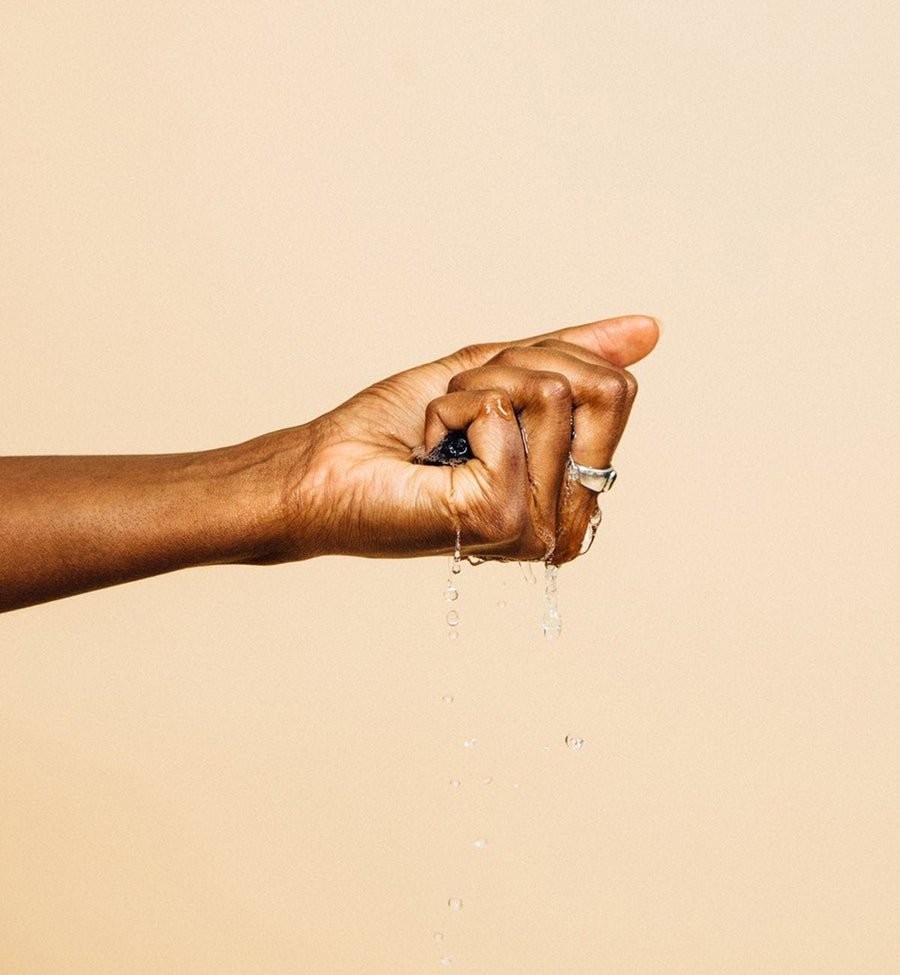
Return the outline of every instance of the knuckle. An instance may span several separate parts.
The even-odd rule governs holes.
[[[485,413],[499,412],[501,416],[512,417],[514,414],[514,407],[507,391],[499,387],[486,390],[482,398],[482,406]]]
[[[623,373],[610,371],[605,373],[599,382],[596,390],[598,399],[605,406],[617,409],[625,408],[629,401],[629,384]]]
[[[540,399],[548,403],[554,404],[570,402],[572,396],[572,390],[570,382],[564,374],[546,371],[535,373],[532,378],[533,390]]]
[[[450,393],[468,389],[470,386],[477,370],[465,370],[452,376],[448,384],[447,391]]]

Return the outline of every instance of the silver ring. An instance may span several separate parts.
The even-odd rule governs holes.
[[[569,475],[571,479],[577,481],[586,488],[599,494],[610,490],[617,477],[617,473],[613,467],[598,469],[581,465],[574,461],[570,454],[569,461]]]

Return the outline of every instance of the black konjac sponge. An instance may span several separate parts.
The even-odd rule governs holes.
[[[440,443],[428,453],[416,458],[416,462],[435,466],[458,466],[463,464],[474,457],[464,431],[450,431],[444,437]]]

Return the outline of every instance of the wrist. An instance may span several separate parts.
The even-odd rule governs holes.
[[[322,553],[316,550],[312,534],[306,527],[315,520],[309,505],[299,503],[299,487],[308,469],[313,437],[310,426],[305,425],[274,432],[234,446],[209,452],[211,471],[224,470],[227,481],[227,511],[223,513],[231,543],[229,555],[222,561],[256,564],[273,564],[309,558]]]

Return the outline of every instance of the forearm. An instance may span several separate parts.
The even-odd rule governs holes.
[[[195,453],[147,456],[0,457],[0,612],[78,593],[192,566],[266,560],[278,532],[279,494],[272,477],[272,447],[262,439],[234,447]]]

